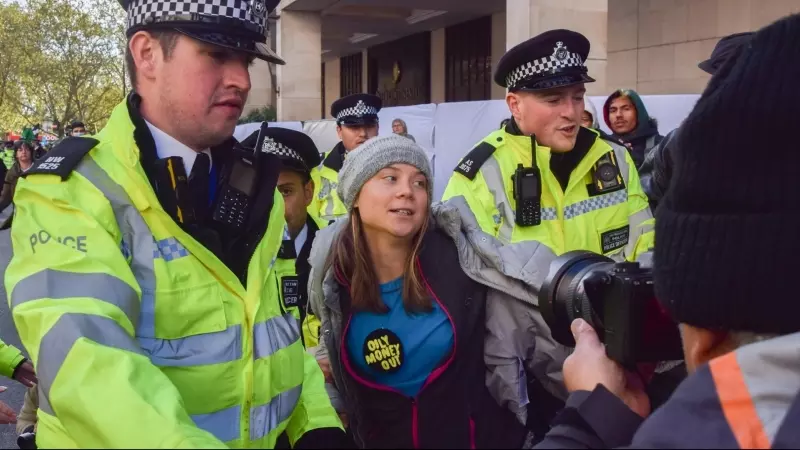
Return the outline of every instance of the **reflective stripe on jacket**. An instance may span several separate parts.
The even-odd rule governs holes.
[[[582,129],[582,133],[593,133],[595,137],[586,155],[572,173],[565,193],[550,168],[551,149],[537,145],[536,160],[541,176],[541,225],[522,227],[515,225],[515,206],[512,178],[519,164],[530,168],[532,157],[532,137],[508,134],[504,129],[493,132],[480,144],[495,147],[494,152],[483,164],[472,180],[460,173],[456,173],[451,177],[442,199],[464,196],[483,230],[505,242],[537,241],[547,246],[559,255],[572,250],[584,250],[631,259],[653,246],[654,221],[645,195],[642,190],[636,168],[625,148],[600,139],[596,132]],[[598,195],[590,195],[588,187],[592,185],[592,168],[597,161],[610,152],[614,155],[621,175],[626,185],[625,189]]]
[[[326,223],[348,214],[344,204],[337,193],[338,181],[338,173],[342,166],[344,158],[344,147],[339,143],[334,149],[324,155],[322,164],[316,168],[312,169],[311,174],[312,179],[315,185],[314,195],[311,204],[308,209],[310,214],[315,217],[322,219]]]
[[[271,447],[285,430],[292,444],[307,432],[319,428],[340,427],[340,421],[328,401],[321,372],[315,360],[303,351],[298,322],[292,312],[282,311],[281,277],[294,274],[294,261],[277,258],[285,233],[283,201],[276,191],[266,233],[254,251],[248,267],[247,287],[214,255],[181,229],[161,207],[140,163],[128,106],[124,102],[115,109],[106,127],[96,138],[100,141],[65,180],[53,175],[31,175],[17,183],[15,226],[12,231],[14,257],[6,273],[5,282],[16,326],[36,366],[39,379],[40,409],[37,442],[41,448],[116,447]]]

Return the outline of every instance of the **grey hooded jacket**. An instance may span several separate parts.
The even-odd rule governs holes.
[[[561,372],[564,360],[570,351],[554,341],[538,307],[537,296],[555,254],[547,247],[536,242],[523,242],[505,245],[492,236],[482,232],[463,197],[454,197],[446,202],[432,205],[432,224],[453,239],[458,251],[461,268],[467,276],[489,288],[487,295],[485,358],[487,373],[486,381],[489,391],[500,405],[508,408],[525,425],[527,417],[527,377],[535,377],[547,391],[561,399],[566,399],[567,395]],[[311,270],[308,289],[310,306],[321,322],[320,346],[311,350],[319,360],[327,358],[332,365],[336,387],[329,385],[328,391],[337,410],[346,411],[337,390],[345,386],[340,375],[343,369],[335,366],[339,360],[336,342],[340,342],[344,324],[340,306],[339,286],[334,277],[333,270],[326,265],[330,250],[346,220],[341,219],[317,234],[309,259]]]

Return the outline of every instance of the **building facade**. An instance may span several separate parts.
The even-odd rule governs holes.
[[[755,30],[783,16],[800,11],[800,0],[282,0],[276,11],[270,41],[288,63],[281,67],[259,62],[251,69],[253,88],[247,107],[277,106],[279,120],[305,120],[329,118],[330,103],[342,96],[363,91],[379,95],[387,106],[497,99],[505,98],[505,90],[492,82],[493,68],[506,49],[548,29],[567,28],[584,33],[593,45],[586,65],[597,82],[587,86],[590,95],[603,95],[616,88],[633,88],[644,94],[686,94],[701,93],[709,77],[696,66],[698,62],[707,58],[719,38],[737,32]]]

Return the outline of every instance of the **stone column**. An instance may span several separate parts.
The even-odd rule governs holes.
[[[250,111],[274,105],[272,80],[270,64],[257,58],[249,69],[251,81],[251,88],[243,115],[245,115]],[[272,69],[274,71],[274,64]]]
[[[444,28],[431,31],[430,68],[430,97],[431,103],[444,103],[446,100],[446,32]]]
[[[495,70],[500,59],[506,53],[507,17],[506,11],[492,14],[491,48],[492,66],[492,78],[494,75]],[[506,96],[506,89],[498,85],[492,79],[491,84],[491,100],[504,100]]]
[[[333,102],[340,98],[341,88],[340,80],[341,80],[341,58],[336,58],[325,62],[325,115],[326,118],[332,118],[330,113]]]
[[[361,91],[364,93],[368,93],[369,75],[369,64],[368,49],[364,49],[362,52],[362,87]]]
[[[279,11],[280,16],[277,26],[277,44],[278,54],[286,61],[286,65],[277,65],[277,82],[278,86],[277,113],[279,121],[301,121],[319,118],[322,100],[321,47],[321,14],[313,12],[289,11]]]
[[[608,0],[506,0],[506,31],[507,49],[543,32],[555,29],[569,29],[583,34],[591,41],[591,49],[587,63],[589,75],[596,79],[596,83],[586,84],[589,95],[606,95],[607,40]]]

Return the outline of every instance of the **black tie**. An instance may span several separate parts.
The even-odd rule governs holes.
[[[209,189],[210,177],[210,168],[211,162],[209,156],[204,153],[198,153],[191,172],[188,179],[188,182],[195,212],[199,221],[205,220],[208,212]]]

